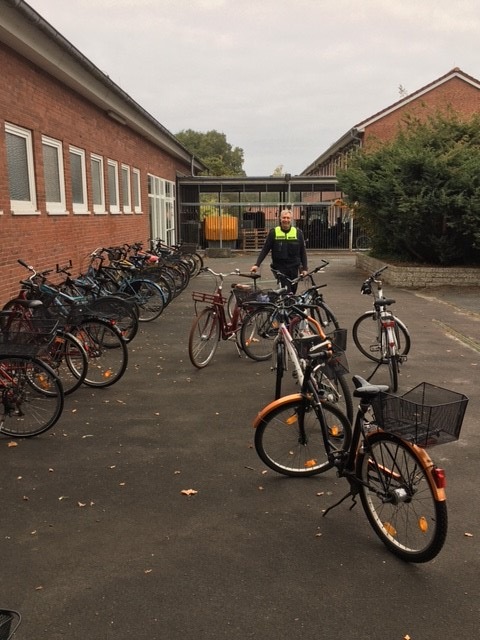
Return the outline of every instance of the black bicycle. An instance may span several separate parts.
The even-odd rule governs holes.
[[[354,376],[355,396],[360,400],[353,431],[349,422],[337,408],[325,401],[325,395],[315,385],[312,373],[317,363],[329,361],[331,354],[323,343],[311,342],[301,393],[278,399],[265,407],[255,418],[255,448],[262,461],[273,470],[289,476],[313,475],[335,468],[339,477],[346,478],[350,486],[348,493],[324,512],[324,516],[348,497],[352,498],[352,509],[359,496],[367,518],[375,532],[390,551],[405,561],[426,562],[436,557],[444,545],[448,527],[445,487],[445,472],[432,461],[424,448],[458,439],[468,399],[463,395],[424,382],[402,396],[389,395],[385,385],[372,385],[359,376]],[[366,419],[372,409],[375,421]]]

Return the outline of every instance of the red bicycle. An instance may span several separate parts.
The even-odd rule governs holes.
[[[242,274],[238,269],[228,274],[214,272],[210,267],[205,267],[201,271],[213,275],[216,281],[216,288],[214,293],[192,291],[192,297],[195,303],[195,317],[190,331],[188,347],[189,356],[193,365],[198,368],[205,368],[211,361],[221,339],[234,341],[239,355],[241,355],[241,347],[237,338],[245,312],[245,305],[250,298],[254,298],[262,293],[256,288],[256,280],[261,277],[260,274]],[[223,295],[223,282],[227,276],[240,276],[253,280],[253,285],[245,284],[232,284],[232,290],[236,300],[233,309],[229,309],[227,299]],[[207,306],[198,311],[198,303],[206,303]]]

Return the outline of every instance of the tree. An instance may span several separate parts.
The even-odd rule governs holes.
[[[371,148],[360,149],[352,158],[347,169],[338,174],[339,185],[360,223],[371,235],[373,256],[445,265],[480,263],[480,116],[475,116],[465,122],[454,115],[437,113],[422,121],[412,117],[406,118],[396,138],[386,143],[378,143]]]
[[[244,154],[243,150],[238,147],[233,148],[227,141],[225,134],[214,130],[203,133],[188,129],[175,134],[177,139],[197,158],[205,164],[208,168],[207,175],[220,176],[246,176],[244,169],[243,171]]]

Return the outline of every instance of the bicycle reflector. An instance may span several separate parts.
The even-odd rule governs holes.
[[[432,468],[432,473],[436,486],[440,489],[444,489],[446,486],[446,477],[445,470],[437,467]]]

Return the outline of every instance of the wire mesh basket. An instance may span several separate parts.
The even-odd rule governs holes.
[[[16,611],[4,609],[0,609],[0,640],[10,640],[13,636],[20,623],[21,619],[20,614]]]
[[[31,317],[27,319],[14,319],[11,323],[4,326],[0,332],[0,355],[10,355],[33,356],[43,347],[49,344],[53,339],[59,324],[57,319]]]
[[[247,302],[256,302],[273,303],[278,299],[278,295],[274,290],[268,289],[266,290],[255,288],[249,285],[235,285],[233,290],[236,300],[239,305],[243,304],[244,305],[249,303]]]
[[[458,440],[460,433],[466,408],[469,400],[465,395],[424,382],[401,396],[396,396],[386,393],[381,393],[373,400],[372,405],[376,424],[384,430],[394,433],[404,439],[425,448]]]

